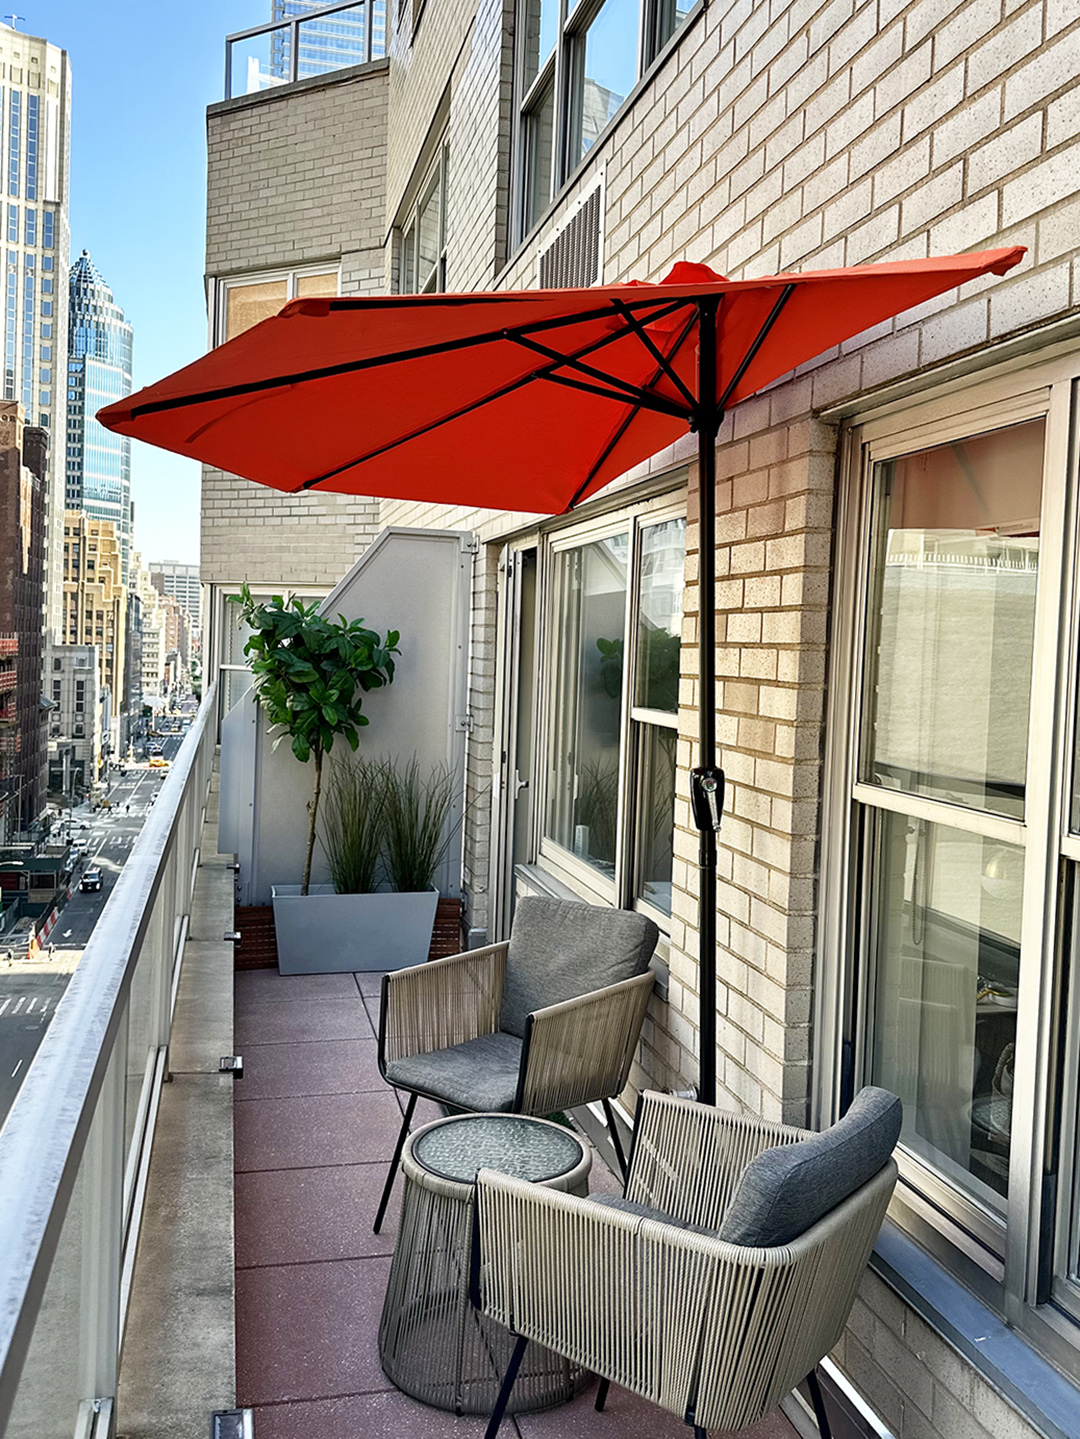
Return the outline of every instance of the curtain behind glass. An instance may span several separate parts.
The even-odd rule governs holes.
[[[627,581],[627,536],[623,534],[560,553],[555,560],[554,586],[555,606],[553,631],[557,650],[552,698],[547,835],[609,878],[614,878],[618,813],[621,708]]]

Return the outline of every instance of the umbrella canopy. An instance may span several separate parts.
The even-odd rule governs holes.
[[[692,429],[698,433],[700,554],[712,553],[715,536],[715,446],[725,410],[842,341],[981,275],[1007,273],[1025,252],[1013,249],[729,282],[702,264],[678,263],[664,282],[578,289],[301,300],[157,384],[98,412],[104,426],[290,493],[312,489],[517,511],[564,512]],[[716,857],[725,779],[715,760],[715,666],[715,566],[699,566],[699,762],[691,776],[691,808],[699,835],[699,984],[700,1098],[716,1101]]]
[[[726,408],[858,332],[984,273],[1003,273],[1021,258],[1021,248],[986,253],[728,282],[705,266],[680,262],[661,285],[628,284],[590,289],[300,300],[160,382],[98,412],[103,425],[286,492],[320,487],[339,492],[544,513],[562,512],[700,424],[699,406]],[[697,317],[702,301],[716,305],[715,392],[699,394]]]

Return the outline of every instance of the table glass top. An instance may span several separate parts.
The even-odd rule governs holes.
[[[413,1147],[413,1158],[430,1172],[455,1182],[472,1183],[480,1169],[487,1168],[532,1182],[546,1181],[566,1173],[581,1163],[584,1151],[581,1143],[568,1129],[526,1117],[507,1115],[479,1116],[465,1115],[448,1119],[419,1136]]]

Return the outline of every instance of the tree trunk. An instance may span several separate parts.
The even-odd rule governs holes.
[[[316,820],[320,797],[323,754],[321,747],[315,747],[313,751],[315,767],[315,777],[313,795],[308,804],[309,824],[307,844],[301,891],[301,896],[307,896],[309,892],[310,877],[316,834]]]

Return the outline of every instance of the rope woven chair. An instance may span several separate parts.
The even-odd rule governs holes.
[[[600,1376],[596,1407],[602,1410],[611,1381],[681,1416],[699,1439],[710,1429],[734,1432],[761,1421],[799,1383],[806,1380],[822,1437],[831,1435],[815,1368],[840,1338],[896,1182],[895,1147],[901,1124],[901,1101],[884,1090],[867,1088],[859,1094],[844,1119],[822,1134],[761,1122],[661,1094],[647,1093],[640,1102],[624,1196],[582,1200],[484,1169],[478,1175],[472,1280],[472,1302],[518,1337],[485,1438],[495,1439],[526,1346],[531,1340]]]
[[[377,1056],[383,1079],[410,1095],[373,1228],[379,1233],[417,1099],[421,1096],[470,1112],[508,1112],[540,1117],[600,1100],[621,1170],[625,1163],[609,1100],[624,1089],[654,982],[649,964],[659,933],[652,921],[637,913],[529,896],[517,903],[510,941],[384,975]]]

